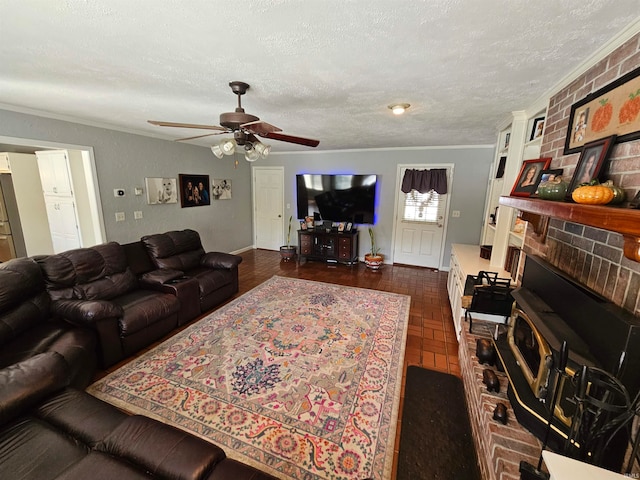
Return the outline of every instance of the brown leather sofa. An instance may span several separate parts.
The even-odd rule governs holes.
[[[92,329],[97,333],[100,366],[105,368],[139,351],[176,328],[180,303],[177,297],[172,294],[144,287],[129,267],[124,248],[115,241],[89,248],[76,249],[53,255],[38,257],[37,261],[42,271],[51,301],[51,310],[54,316]]]
[[[224,451],[217,446],[173,427],[143,416],[130,416],[110,405],[82,391],[65,387],[69,381],[67,362],[56,351],[36,355],[21,363],[0,370],[0,478],[28,480],[134,480],[149,479],[214,480],[278,480],[273,477],[241,463],[227,458]]]
[[[0,264],[0,369],[23,362],[36,355],[48,352],[57,352],[64,359],[71,384],[83,388],[89,384],[95,372],[97,343],[95,332],[91,329],[74,326],[70,323],[52,318],[50,311],[50,298],[45,288],[45,283],[38,264],[32,258],[19,258]]]
[[[176,280],[187,278],[193,279],[198,283],[200,309],[201,313],[207,312],[238,292],[238,266],[243,259],[236,255],[217,252],[204,252],[199,233],[193,230],[187,229],[180,231],[174,231],[142,237],[141,241],[145,246],[150,257],[156,268],[166,272],[178,272]]]

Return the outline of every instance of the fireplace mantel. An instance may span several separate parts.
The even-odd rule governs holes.
[[[500,205],[511,207],[526,212],[576,223],[615,232],[621,234],[624,239],[624,256],[632,260],[640,263],[640,210],[627,208],[596,205],[585,205],[566,202],[560,202],[530,198],[507,196],[502,196],[499,200]]]

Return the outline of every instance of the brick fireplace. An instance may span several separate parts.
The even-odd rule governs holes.
[[[491,338],[495,324],[478,321],[473,322],[473,333],[468,332],[468,323],[461,333],[459,349],[459,359],[471,424],[482,477],[486,480],[516,480],[520,478],[519,467],[520,461],[526,461],[536,467],[541,451],[541,442],[518,422],[506,394],[508,381],[504,373],[496,372],[500,383],[500,392],[489,392],[483,382],[483,370],[487,368],[496,369],[487,365],[480,365],[475,355],[477,338]],[[501,402],[507,406],[507,424],[505,425],[493,419],[493,413],[496,405]]]

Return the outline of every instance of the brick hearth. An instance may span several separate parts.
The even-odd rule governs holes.
[[[520,461],[524,460],[536,466],[541,452],[541,442],[532,434],[518,423],[506,394],[508,381],[505,374],[488,365],[480,365],[476,356],[476,339],[481,338],[490,338],[495,324],[473,321],[473,334],[468,332],[468,324],[462,330],[459,347],[459,360],[477,453],[483,480],[516,480],[520,478],[519,467]],[[483,372],[484,368],[490,368],[496,372],[500,382],[500,393],[488,392],[483,382]],[[506,426],[493,419],[493,412],[499,401],[507,405],[508,419]]]

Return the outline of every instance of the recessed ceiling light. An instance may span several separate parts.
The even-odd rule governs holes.
[[[388,108],[392,110],[392,112],[396,115],[400,115],[404,113],[406,109],[410,108],[410,104],[406,103],[400,103],[398,104],[393,104],[388,106]]]

